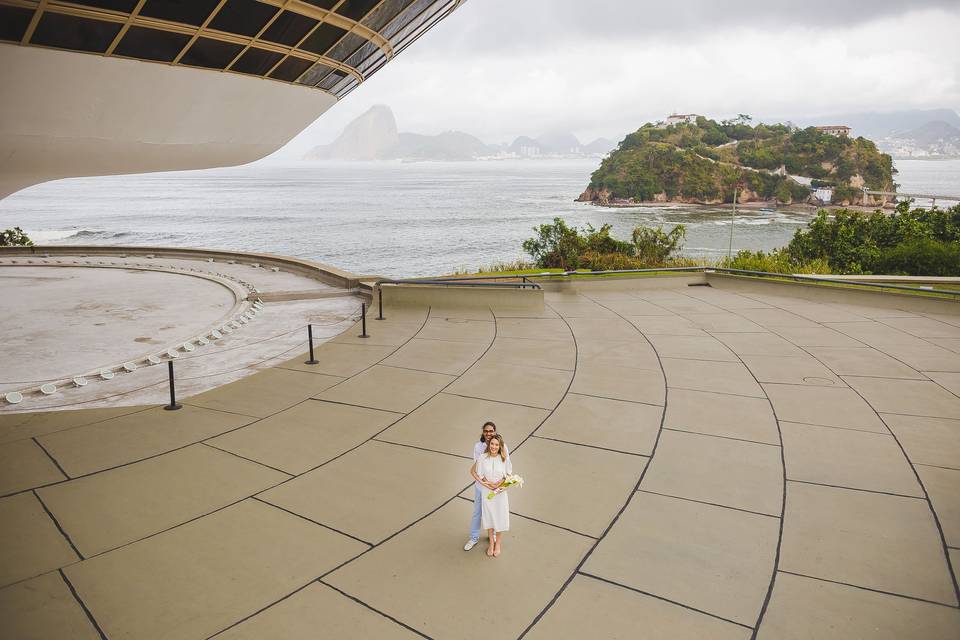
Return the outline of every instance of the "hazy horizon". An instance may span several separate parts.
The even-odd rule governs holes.
[[[431,135],[450,130],[465,131],[488,143],[508,143],[520,135],[537,136],[550,131],[571,131],[585,143],[599,137],[617,139],[647,121],[657,120],[672,112],[692,112],[721,119],[745,112],[763,121],[812,118],[845,113],[950,108],[960,106],[960,4],[936,0],[917,0],[908,6],[893,1],[832,3],[810,0],[798,11],[795,3],[748,0],[721,6],[702,0],[667,6],[601,0],[588,4],[571,0],[470,0],[290,142],[278,155],[288,157],[333,140],[349,122],[375,104],[386,104],[394,111],[400,130]]]

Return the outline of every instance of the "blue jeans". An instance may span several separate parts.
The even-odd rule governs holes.
[[[475,484],[474,501],[474,507],[471,521],[470,540],[479,540],[481,531],[482,496],[480,487]]]

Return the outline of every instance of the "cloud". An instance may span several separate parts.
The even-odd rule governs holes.
[[[672,111],[693,112],[720,118],[735,114],[806,116],[847,112],[960,106],[960,9],[944,10],[945,3],[914,1],[906,11],[900,3],[885,1],[829,4],[821,0],[811,0],[800,7],[794,3],[740,2],[735,10],[698,0],[682,3],[573,2],[554,0],[471,0],[311,126],[290,148],[296,150],[331,140],[347,122],[378,102],[394,109],[400,129],[428,134],[457,128],[492,142],[508,141],[519,134],[536,135],[551,130],[570,130],[586,141],[598,136],[618,137]]]

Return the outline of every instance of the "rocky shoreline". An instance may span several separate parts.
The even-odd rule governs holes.
[[[587,202],[594,205],[612,208],[631,208],[654,207],[670,204],[711,206],[715,207],[732,206],[731,202],[725,202],[721,199],[704,199],[678,196],[670,197],[664,192],[655,195],[653,200],[639,201],[632,199],[616,198],[606,189],[596,189],[588,187],[574,202]],[[879,209],[892,209],[896,204],[881,198],[868,197],[868,202],[858,201],[845,201],[833,204],[820,204],[813,196],[803,201],[793,201],[783,202],[773,198],[764,198],[755,192],[747,188],[738,192],[737,207],[758,208],[785,206],[809,206],[814,208],[831,210],[841,208],[872,210]]]

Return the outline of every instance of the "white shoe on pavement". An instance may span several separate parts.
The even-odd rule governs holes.
[[[472,539],[470,539],[464,546],[464,550],[466,551],[470,551],[474,546],[478,544],[478,540]]]

